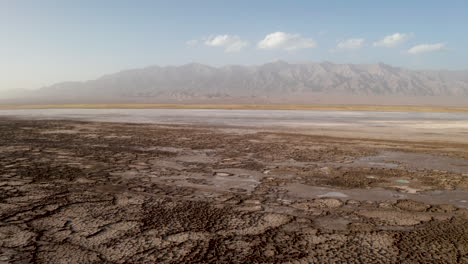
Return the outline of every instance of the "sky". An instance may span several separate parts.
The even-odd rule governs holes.
[[[217,66],[231,64],[253,65],[282,60],[294,63],[329,61],[335,63],[383,63],[413,69],[435,69],[468,70],[468,1],[396,0],[389,1],[341,0],[312,1],[250,0],[169,0],[165,1],[151,0],[0,0],[0,91],[20,89],[33,89],[65,81],[84,81],[122,70],[157,65],[179,65],[194,62]]]

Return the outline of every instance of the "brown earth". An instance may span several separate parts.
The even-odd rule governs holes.
[[[463,205],[466,201],[433,196],[431,192],[441,192],[448,197],[454,193],[468,194],[468,172],[460,173],[468,156],[467,144],[435,142],[407,142],[329,137],[257,131],[253,129],[226,129],[205,127],[53,121],[33,121],[0,119],[0,263],[404,263],[468,263],[468,210]],[[428,168],[412,159],[411,163],[391,161],[367,162],[364,158],[375,156],[383,151],[410,153],[423,157],[453,159],[444,169]],[[365,197],[367,192],[374,192],[387,198]]]

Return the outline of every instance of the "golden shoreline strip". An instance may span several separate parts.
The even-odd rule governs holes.
[[[395,112],[438,112],[461,113],[468,113],[468,108],[453,107],[409,106],[372,106],[360,105],[350,106],[332,105],[328,106],[324,105],[268,105],[238,104],[227,105],[219,104],[72,104],[54,105],[0,105],[0,109],[85,109],[213,109],[236,110],[313,110],[318,111],[322,110],[337,111],[372,111]]]

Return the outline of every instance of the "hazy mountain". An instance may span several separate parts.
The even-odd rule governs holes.
[[[261,98],[264,102],[268,102],[269,98],[299,98],[303,101],[312,94],[351,96],[373,96],[408,97],[435,96],[468,98],[468,71],[414,71],[390,66],[382,63],[366,65],[322,63],[292,64],[280,61],[257,66],[226,66],[218,68],[195,63],[179,66],[171,66],[165,67],[153,66],[145,68],[124,71],[104,76],[98,79],[84,82],[73,82],[61,83],[40,89],[30,96],[60,100],[80,99],[84,102],[89,99],[93,102],[98,101],[133,101],[157,102],[188,101],[196,99],[222,99],[230,98],[234,103],[236,98]]]

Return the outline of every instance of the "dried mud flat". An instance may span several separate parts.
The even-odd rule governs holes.
[[[467,201],[468,175],[468,145],[461,143],[407,142],[383,140],[369,140],[267,132],[246,129],[138,124],[0,119],[0,263],[467,263],[468,243]]]

